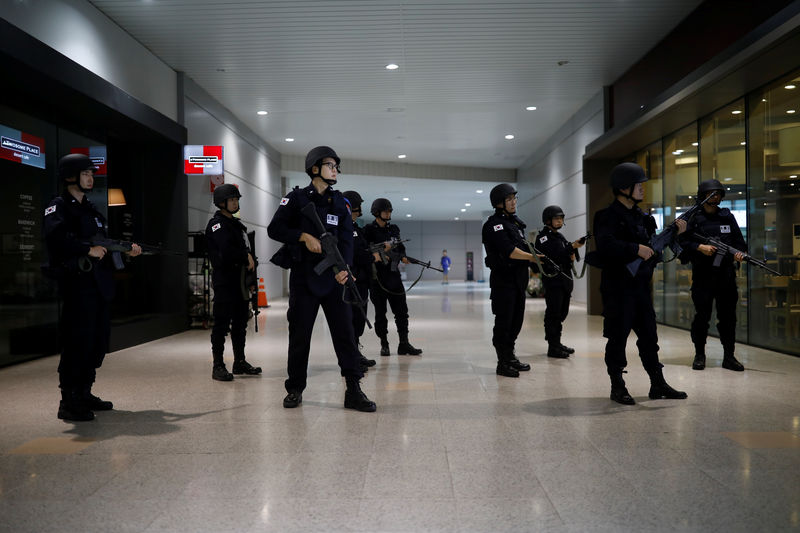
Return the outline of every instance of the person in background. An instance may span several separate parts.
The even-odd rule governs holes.
[[[451,263],[451,258],[447,255],[447,251],[446,249],[442,251],[441,265],[443,272],[443,279],[442,284],[449,284],[448,276]]]

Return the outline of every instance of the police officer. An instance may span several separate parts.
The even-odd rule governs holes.
[[[354,244],[352,272],[356,279],[356,286],[363,300],[367,303],[369,296],[369,289],[371,274],[371,266],[374,261],[374,257],[369,250],[369,246],[364,236],[363,229],[357,223],[357,219],[361,217],[363,200],[359,193],[355,191],[346,191],[342,194],[349,203],[353,227],[353,238]],[[363,313],[354,309],[352,314],[355,339],[359,347],[360,363],[365,370],[376,364],[375,360],[366,358],[360,351],[361,345],[359,339],[363,334],[366,323],[366,308]]]
[[[545,293],[546,309],[544,317],[545,338],[548,343],[547,356],[553,358],[565,358],[574,353],[574,349],[561,344],[562,325],[568,314],[570,298],[573,288],[572,265],[578,254],[577,249],[584,245],[579,240],[570,243],[559,231],[564,225],[565,214],[559,206],[551,205],[544,209],[542,215],[543,228],[536,240],[536,251],[546,256],[541,263],[546,275],[542,276]]]
[[[509,377],[519,377],[519,371],[529,371],[531,366],[520,361],[515,357],[515,342],[521,330],[525,311],[526,290],[529,279],[529,266],[536,258],[529,252],[525,236],[525,223],[516,216],[517,192],[511,185],[503,183],[496,186],[490,191],[490,200],[495,211],[482,226],[482,240],[486,254],[486,264],[490,269],[490,296],[492,311],[495,316],[492,343],[496,351],[498,361],[496,371],[498,375]]]
[[[96,370],[100,367],[109,348],[110,326],[109,306],[114,294],[113,264],[104,247],[86,244],[94,237],[108,238],[106,219],[85,195],[93,190],[95,166],[88,156],[81,154],[68,154],[58,161],[58,174],[64,185],[62,194],[53,199],[45,210],[44,233],[49,256],[50,272],[57,279],[63,304],[61,312],[62,351],[58,368],[61,399],[57,415],[59,419],[74,421],[94,420],[94,411],[113,410],[112,402],[103,400],[92,394],[91,389],[96,377]],[[141,252],[141,248],[135,243],[128,255],[137,257]]]
[[[657,228],[654,217],[645,214],[637,205],[644,199],[644,182],[648,180],[641,166],[627,161],[612,169],[610,183],[616,198],[610,206],[597,212],[594,219],[594,229],[598,260],[591,263],[602,268],[600,287],[603,305],[603,334],[608,339],[605,350],[605,361],[611,382],[611,400],[632,406],[635,401],[626,388],[622,375],[627,364],[625,349],[631,329],[636,333],[639,356],[651,382],[649,399],[686,399],[688,394],[672,388],[666,383],[658,357],[656,318],[651,295],[652,274],[660,258],[647,244]],[[639,257],[644,260],[634,277],[625,266]],[[677,220],[678,233],[685,231],[686,221]]]
[[[687,232],[681,236],[681,243],[692,265],[692,282],[691,293],[696,312],[691,328],[691,338],[695,347],[695,356],[692,367],[696,370],[704,370],[706,361],[705,347],[713,303],[716,299],[717,317],[717,328],[724,353],[722,367],[734,371],[743,371],[744,367],[734,356],[736,321],[736,309],[738,298],[736,275],[739,263],[743,258],[741,253],[723,257],[719,266],[713,266],[716,247],[693,240],[692,235],[714,238],[738,250],[746,250],[746,244],[736,220],[728,208],[720,208],[719,204],[725,194],[724,187],[717,179],[708,179],[699,184],[696,201],[700,202],[711,196],[689,223]]]
[[[205,232],[209,257],[212,267],[212,283],[214,291],[213,317],[214,321],[211,336],[213,362],[212,379],[222,381],[232,381],[234,374],[258,375],[262,371],[260,367],[254,367],[247,362],[245,356],[246,327],[249,316],[249,291],[256,287],[243,287],[247,271],[255,271],[255,262],[247,241],[247,229],[241,221],[233,215],[239,211],[239,199],[241,195],[237,187],[231,184],[223,184],[214,189],[213,200],[218,209],[207,225]],[[223,356],[225,339],[229,331],[234,355],[233,374],[227,371]]]
[[[399,338],[397,351],[398,355],[420,355],[423,351],[411,345],[408,338],[409,332],[409,316],[405,292],[400,272],[391,270],[391,265],[380,262],[379,255],[375,253],[374,273],[370,293],[370,297],[375,309],[375,331],[381,342],[380,356],[390,356],[388,338],[388,322],[386,318],[387,301],[394,316]],[[393,209],[390,201],[385,198],[378,198],[371,204],[371,213],[375,220],[364,227],[364,236],[369,244],[383,243],[386,251],[390,251],[392,239],[400,240],[400,229],[395,225],[390,223]],[[400,254],[402,263],[408,264],[408,260],[405,256],[405,246],[398,244],[394,253]]]
[[[360,389],[360,378],[364,376],[359,363],[359,354],[353,329],[351,306],[344,300],[343,287],[349,274],[344,269],[335,274],[330,268],[318,275],[313,267],[323,259],[319,232],[310,219],[300,211],[309,203],[314,204],[318,216],[326,231],[337,237],[337,246],[346,263],[352,264],[353,250],[353,228],[350,212],[341,192],[333,190],[331,186],[336,184],[341,160],[332,147],[318,146],[308,152],[304,166],[312,182],[305,188],[296,187],[283,198],[268,228],[268,235],[273,239],[283,243],[290,249],[289,306],[287,317],[289,324],[288,377],[285,383],[287,394],[283,402],[284,408],[293,408],[302,404],[302,394],[307,384],[307,370],[312,331],[320,306],[325,314],[341,373],[346,381],[344,407],[368,412],[376,411],[376,406]]]

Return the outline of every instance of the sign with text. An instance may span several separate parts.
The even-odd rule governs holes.
[[[44,139],[24,132],[0,125],[0,158],[43,169],[45,168],[45,143]]]
[[[187,174],[206,175],[221,176],[224,174],[223,163],[223,146],[190,145],[184,146],[184,172]]]

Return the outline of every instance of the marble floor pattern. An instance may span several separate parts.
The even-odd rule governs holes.
[[[542,324],[544,301],[530,298],[516,354],[533,368],[518,379],[496,377],[491,343],[492,317],[486,284],[422,283],[409,294],[412,343],[424,349],[423,357],[396,356],[397,333],[391,332],[392,357],[378,357],[379,342],[371,331],[364,336],[364,353],[378,360],[363,381],[364,391],[379,405],[376,414],[343,410],[343,387],[324,320],[317,320],[312,347],[309,384],[299,409],[283,409],[287,329],[285,301],[276,301],[261,313],[259,333],[248,330],[248,359],[265,370],[261,377],[238,377],[231,383],[212,382],[209,331],[193,330],[108,355],[93,392],[115,403],[115,411],[97,413],[95,422],[73,424],[57,420],[57,356],[0,369],[0,532],[381,532],[786,531],[800,529],[800,358],[740,345],[737,354],[748,370],[739,374],[721,368],[721,347],[711,338],[707,370],[691,371],[692,347],[686,331],[659,326],[661,356],[667,381],[690,394],[688,400],[652,401],[647,398],[649,383],[630,340],[627,382],[638,405],[626,407],[609,401],[600,317],[588,317],[584,305],[572,306],[563,341],[577,350],[569,360],[546,359]]]

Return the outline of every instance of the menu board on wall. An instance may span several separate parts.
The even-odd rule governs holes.
[[[0,158],[44,169],[45,167],[45,143],[44,139],[0,124]]]

